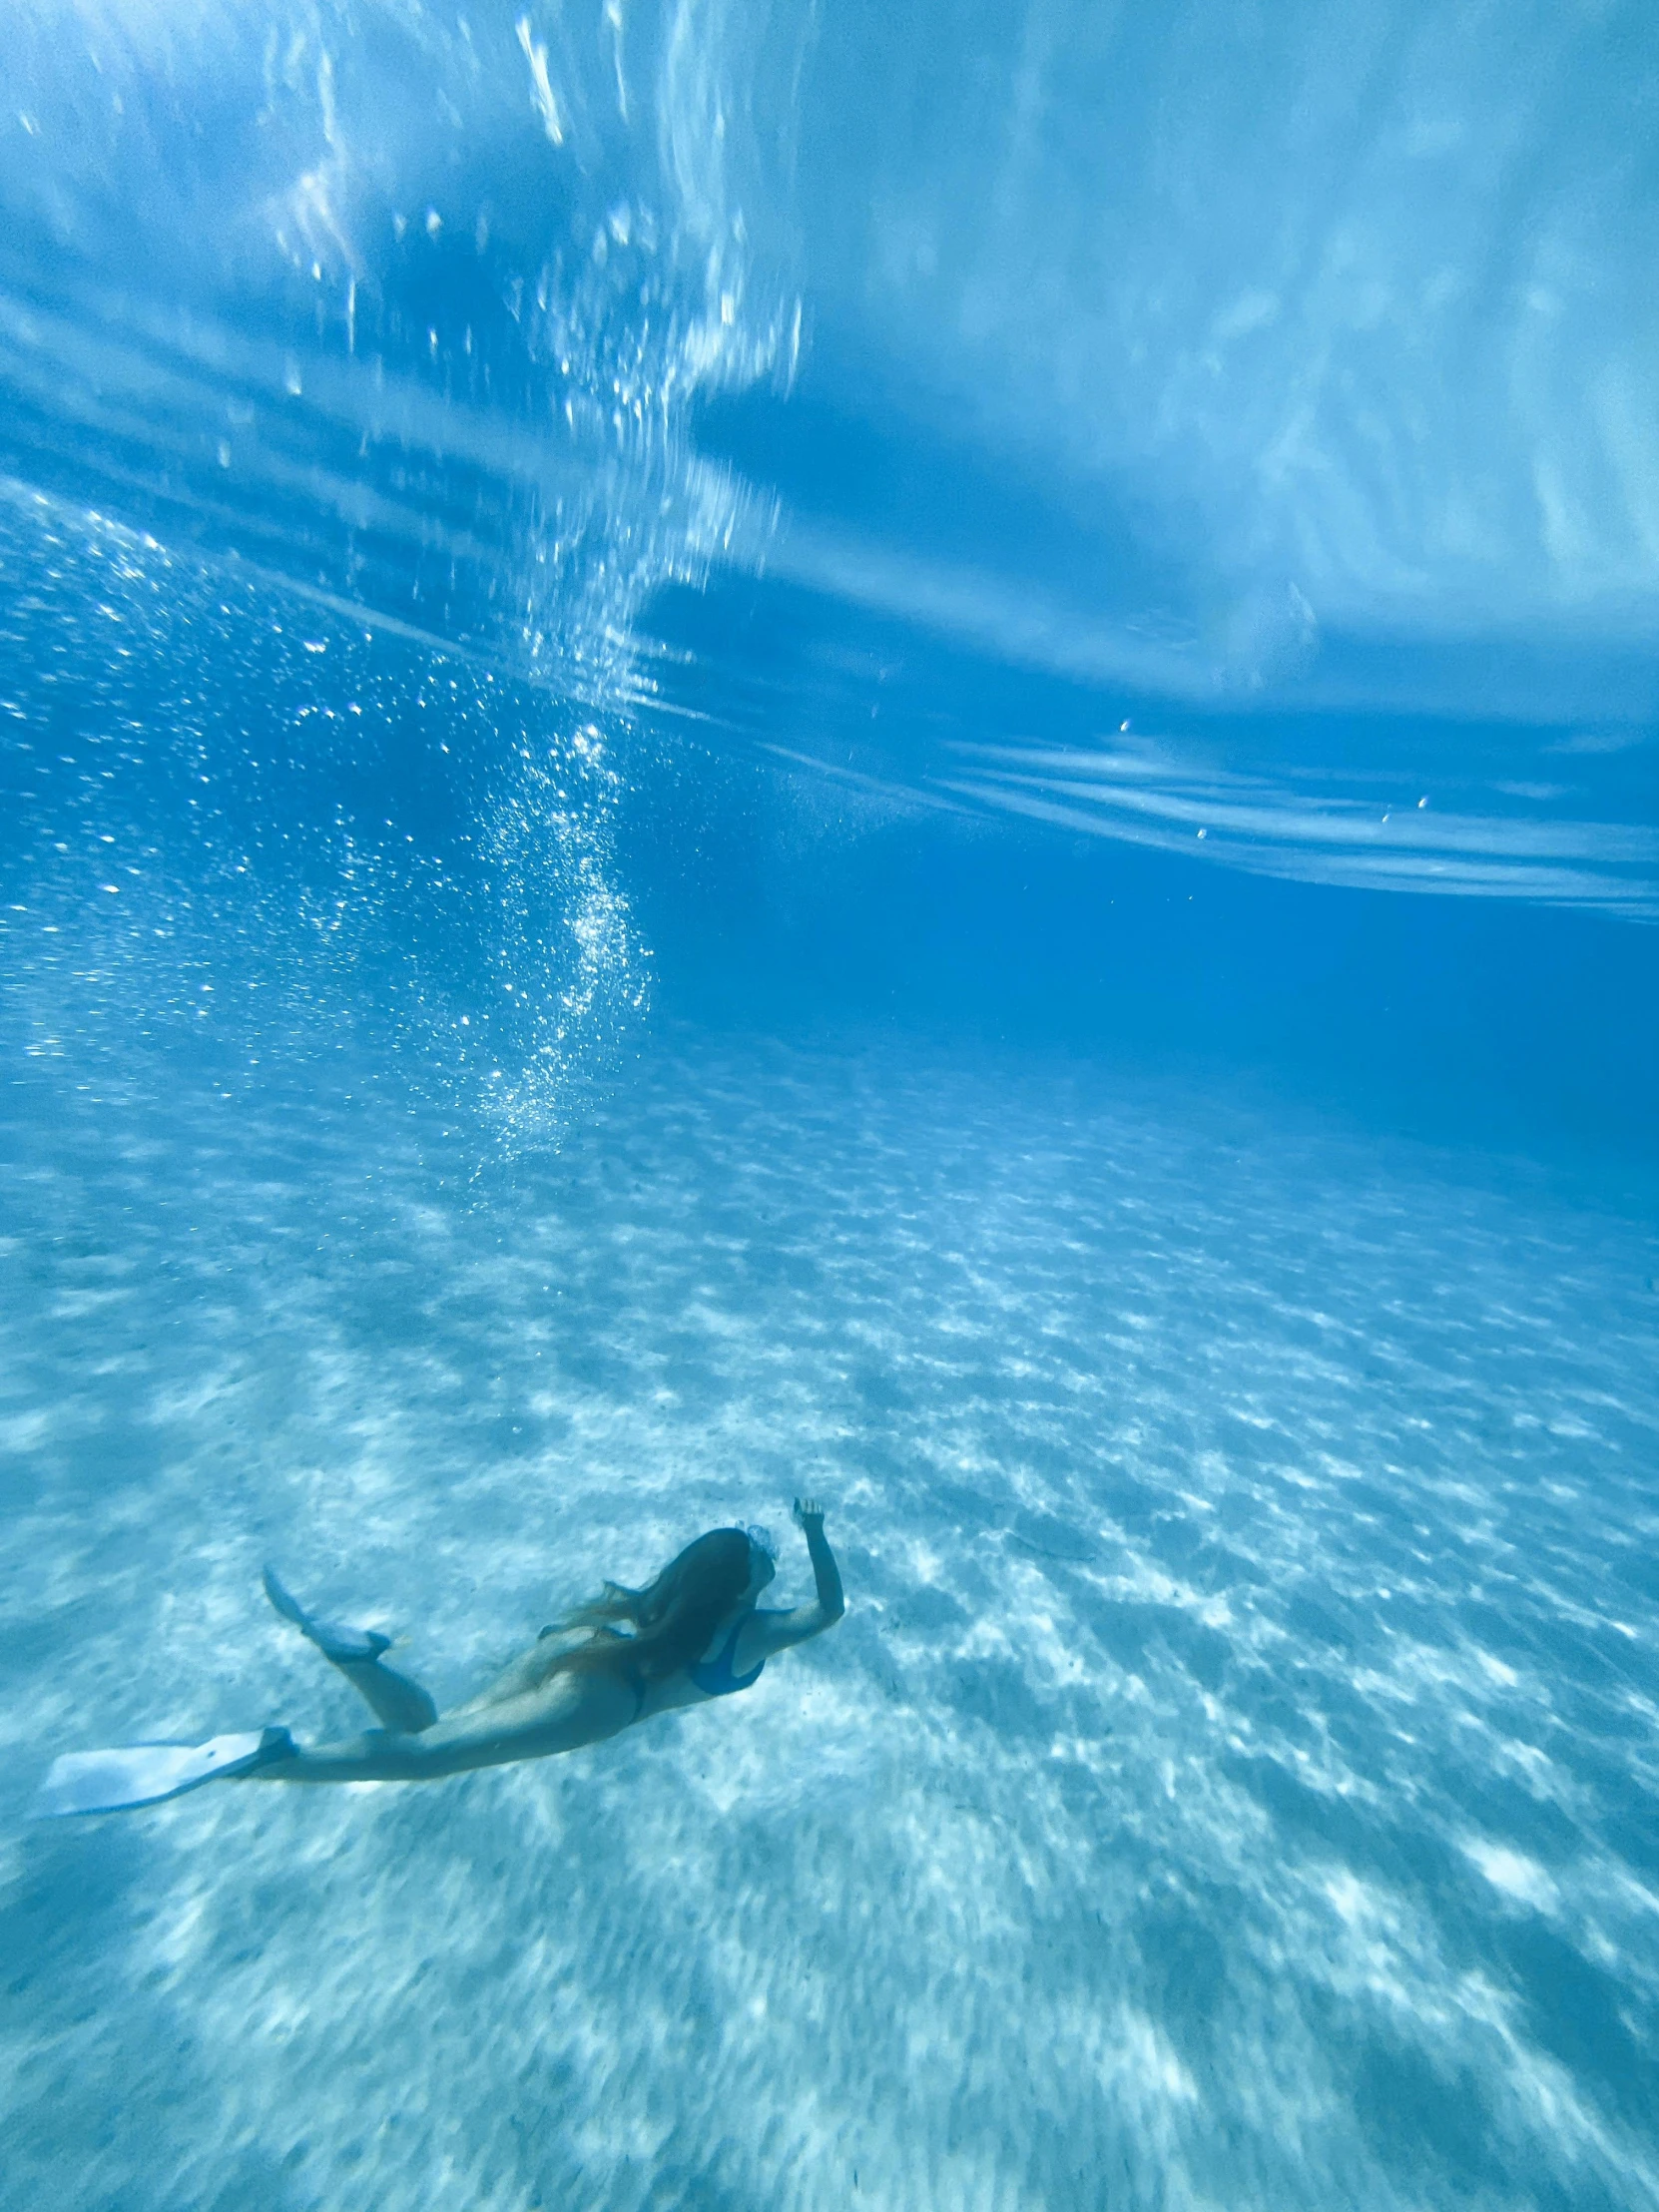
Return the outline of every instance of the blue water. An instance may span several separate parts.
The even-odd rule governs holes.
[[[1659,35],[1644,8],[1163,10],[763,6],[752,0],[490,10],[28,0],[12,11],[0,192],[0,2205],[86,2212],[385,2207],[1400,2208],[1659,2207]],[[785,1518],[799,1491],[825,1500],[849,1612],[743,1695],[561,1760],[422,1786],[206,1790],[138,1814],[51,1824],[27,1816],[57,1752],[286,1723],[305,1736],[354,1728],[350,1694],[265,1605],[266,1558],[324,1612],[381,1626],[449,1703],[607,1575],[639,1583],[701,1527]]]

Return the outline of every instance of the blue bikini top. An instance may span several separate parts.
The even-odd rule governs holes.
[[[720,1652],[713,1661],[689,1665],[687,1672],[694,1685],[710,1697],[729,1695],[747,1689],[757,1681],[764,1670],[765,1658],[748,1674],[739,1677],[732,1671],[737,1641],[752,1615],[746,1613],[734,1626]]]

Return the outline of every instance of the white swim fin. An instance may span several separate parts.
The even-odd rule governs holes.
[[[157,1744],[62,1755],[56,1759],[38,1795],[33,1812],[38,1819],[98,1813],[165,1801],[218,1779],[239,1775],[293,1754],[292,1738],[284,1727],[270,1727],[261,1731],[219,1736],[199,1746]]]
[[[320,1620],[306,1613],[281,1582],[269,1563],[262,1572],[267,1597],[278,1614],[289,1621],[330,1660],[336,1663],[360,1663],[372,1661],[391,1647],[391,1640],[380,1632]]]
[[[262,1575],[267,1596],[277,1613],[293,1624],[330,1662],[344,1670],[384,1727],[398,1733],[419,1733],[435,1723],[438,1708],[428,1692],[416,1682],[383,1663],[383,1655],[393,1647],[391,1639],[379,1631],[319,1620],[304,1610],[268,1563]]]

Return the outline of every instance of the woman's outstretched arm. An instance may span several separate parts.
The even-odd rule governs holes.
[[[794,1514],[804,1533],[815,1572],[817,1591],[815,1602],[789,1611],[758,1612],[744,1634],[741,1655],[745,1665],[823,1633],[835,1624],[844,1613],[844,1600],[838,1567],[824,1531],[824,1511],[814,1498],[795,1500]]]

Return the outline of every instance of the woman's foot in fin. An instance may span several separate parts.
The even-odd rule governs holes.
[[[274,1727],[255,1732],[217,1737],[200,1746],[155,1744],[63,1755],[56,1760],[36,1799],[35,1818],[50,1818],[115,1811],[169,1800],[212,1781],[245,1774],[295,1755],[295,1747],[287,1728]]]
[[[391,1639],[376,1631],[359,1629],[315,1619],[305,1612],[280,1581],[269,1563],[263,1570],[264,1589],[275,1610],[295,1626],[328,1659],[335,1664],[358,1664],[374,1660],[390,1647]]]

